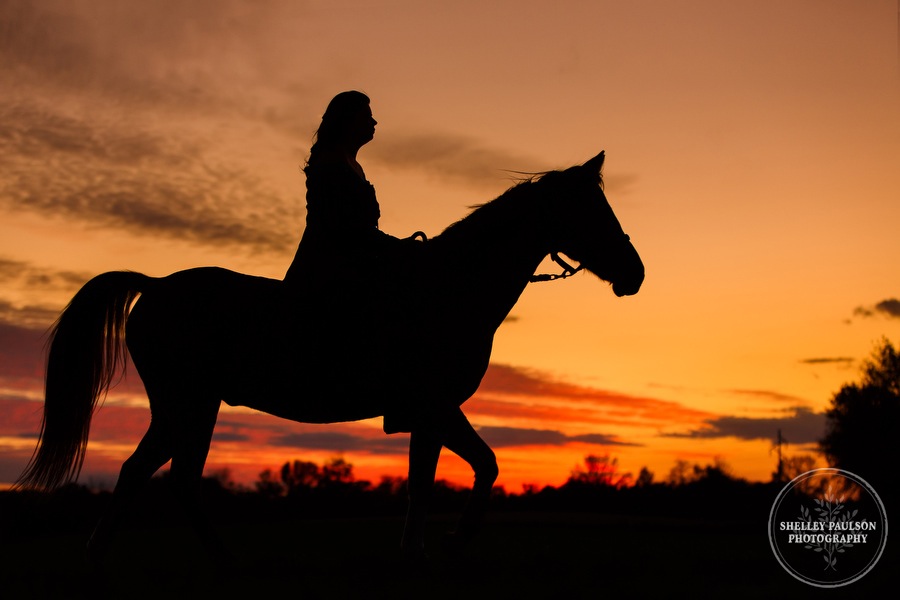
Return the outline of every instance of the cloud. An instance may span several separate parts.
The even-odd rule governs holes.
[[[239,245],[254,251],[284,252],[296,245],[296,225],[301,223],[302,207],[285,199],[258,176],[233,163],[211,157],[211,151],[198,142],[186,142],[176,135],[152,134],[134,127],[124,130],[119,125],[62,116],[51,109],[0,105],[0,151],[11,166],[0,184],[0,209],[35,212],[50,218],[124,230],[138,234],[167,237],[212,246]]]
[[[21,437],[25,438],[36,437],[40,427],[42,411],[42,404],[29,399],[23,396],[8,393],[4,393],[0,398],[0,437]]]
[[[834,364],[840,366],[849,366],[856,360],[849,357],[818,357],[799,360],[801,364],[812,365],[823,365]]]
[[[708,412],[690,408],[675,402],[626,394],[567,383],[543,372],[501,364],[491,363],[481,385],[467,408],[467,412],[500,417],[523,418],[553,422],[574,421],[585,423],[630,425],[657,427],[662,424],[677,423],[698,423],[714,415]]]
[[[514,184],[519,178],[521,173],[530,173],[573,166],[578,163],[548,168],[547,164],[542,164],[537,158],[500,148],[486,146],[477,137],[448,133],[432,132],[418,134],[382,136],[367,154],[371,159],[389,167],[418,170],[440,179],[475,186],[487,186],[496,187],[498,183]],[[636,175],[618,174],[605,178],[605,185],[625,189],[636,180]]]
[[[0,101],[0,152],[10,166],[0,184],[0,209],[12,212],[31,212],[56,220],[211,246],[243,246],[251,251],[285,253],[295,248],[305,207],[240,162],[224,156],[213,143],[172,125],[150,129],[135,122],[89,114],[85,116],[63,112],[62,107],[30,101]],[[369,155],[373,160],[397,168],[419,170],[443,178],[473,185],[495,185],[512,177],[502,169],[536,169],[536,161],[501,150],[486,148],[475,139],[437,134],[379,139]],[[222,123],[233,118],[221,113]]]
[[[46,341],[45,331],[23,327],[7,323],[0,322],[0,381],[4,387],[13,389],[26,390],[39,390],[43,388],[44,364],[44,345]],[[4,314],[3,306],[0,302],[0,315]]]
[[[796,396],[769,390],[733,389],[732,389],[727,391],[733,394],[760,399],[779,402],[802,403],[806,401]]]
[[[46,331],[59,315],[63,304],[34,303],[34,298],[61,297],[70,297],[93,275],[88,273],[37,267],[27,262],[7,259],[0,256],[0,324],[8,325]],[[17,297],[16,302],[3,296],[10,293]]]
[[[13,287],[39,288],[41,293],[61,290],[66,291],[77,289],[93,276],[86,272],[77,272],[53,269],[44,269],[34,266],[30,263],[22,261],[7,259],[0,256],[0,285],[6,288]]]
[[[285,52],[302,52],[319,34],[312,9],[304,3],[269,1],[264,8],[246,0],[199,0],[187,3],[174,0],[135,4],[123,11],[114,0],[83,3],[47,0],[40,3],[8,1],[0,6],[0,85],[5,89],[0,105],[0,151],[6,167],[0,186],[0,210],[36,212],[60,220],[213,246],[244,246],[251,251],[284,253],[294,249],[302,223],[303,203],[270,183],[278,179],[243,169],[246,159],[225,159],[223,147],[246,146],[245,136],[278,135],[278,143],[307,143],[324,103],[317,86],[307,82],[302,61],[285,60]],[[544,170],[548,165],[516,151],[492,146],[475,137],[445,132],[381,135],[366,156],[391,168],[418,170],[444,180],[479,186],[512,183],[509,171]]]
[[[576,442],[608,446],[612,445],[619,446],[639,446],[640,444],[631,443],[620,440],[617,436],[602,434],[589,434],[570,436],[556,430],[535,429],[508,427],[485,426],[478,428],[478,432],[487,443],[493,448],[541,445],[559,446]]]
[[[285,46],[284,38],[271,33],[300,23],[305,11],[302,3],[268,1],[265,7],[251,0],[162,0],[146,3],[132,3],[124,11],[116,0],[94,0],[90,2],[9,0],[0,5],[0,20],[5,24],[0,33],[0,73],[5,72],[14,83],[30,80],[59,93],[67,90],[149,107],[206,110],[236,105],[236,100],[253,93],[255,86],[236,86],[233,81],[238,75],[265,80],[290,68],[277,50]]]
[[[244,434],[225,431],[221,431],[217,428],[213,434],[213,443],[218,442],[248,442],[251,438]]]
[[[732,437],[744,440],[775,440],[778,430],[782,430],[785,439],[791,444],[805,444],[814,443],[824,436],[826,423],[824,414],[815,412],[805,407],[799,406],[791,409],[793,413],[788,416],[780,418],[754,418],[726,416],[706,420],[705,427],[684,433],[671,433],[663,434],[664,437],[679,437],[701,439],[714,439]]]
[[[269,183],[270,177],[246,169],[247,161],[226,157],[223,140],[241,145],[248,132],[270,131],[274,125],[296,129],[295,121],[281,105],[304,103],[302,86],[272,96],[270,85],[251,83],[273,68],[287,69],[282,52],[273,52],[271,36],[261,35],[283,19],[298,19],[304,11],[294,3],[279,3],[277,12],[245,0],[200,0],[188,3],[169,0],[131,5],[125,11],[113,0],[86,3],[47,0],[40,3],[10,0],[0,4],[0,86],[5,90],[0,105],[0,153],[4,158],[4,176],[0,182],[0,212],[27,211],[77,225],[108,228],[214,246],[236,245],[252,252],[288,252],[296,246],[304,206]],[[215,133],[200,125],[216,122]]]
[[[48,328],[43,327],[34,328],[18,323],[5,322],[0,318],[0,386],[8,390],[16,390],[25,395],[43,397],[46,357],[45,347],[48,341]],[[109,396],[116,401],[146,397],[143,384],[129,356],[127,360],[124,376],[115,381]],[[0,315],[4,315],[3,310],[4,303],[0,301]]]
[[[854,310],[854,316],[868,318],[876,316],[883,316],[889,318],[900,318],[900,300],[893,298],[880,301],[872,307],[860,306]]]
[[[507,170],[519,170],[538,169],[535,159],[496,148],[485,147],[477,138],[454,134],[434,133],[382,136],[368,154],[371,159],[390,167],[421,170],[431,175],[444,179],[476,186],[496,186],[497,182],[510,181],[511,175]]]
[[[311,450],[405,455],[408,451],[409,436],[386,436],[376,431],[365,431],[349,429],[341,431],[323,430],[288,433],[271,438],[268,442],[274,446],[299,448]],[[510,427],[484,426],[476,428],[478,432],[492,448],[502,448],[528,446],[560,446],[572,443],[583,443],[607,446],[635,446],[640,445],[623,441],[615,436],[603,434],[589,434],[570,436],[556,430],[534,429]]]
[[[875,305],[875,311],[893,318],[900,318],[900,300],[893,298],[884,300]]]
[[[22,325],[27,328],[40,329],[47,329],[55,320],[59,316],[60,307],[55,307],[39,305],[19,305],[0,298],[0,324]]]
[[[408,436],[385,436],[379,432],[375,435],[370,436],[338,431],[309,431],[311,432],[290,433],[271,439],[270,443],[275,446],[342,452],[364,452],[376,454],[408,454]]]

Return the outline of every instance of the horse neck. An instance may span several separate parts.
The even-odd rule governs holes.
[[[441,265],[434,274],[438,277],[449,275],[444,288],[448,296],[465,307],[473,320],[485,326],[498,327],[510,312],[542,260],[549,252],[543,233],[544,228],[542,204],[544,200],[535,182],[519,184],[497,199],[478,208],[461,221],[450,227],[433,241]]]

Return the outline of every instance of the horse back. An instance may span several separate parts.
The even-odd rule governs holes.
[[[381,404],[373,400],[371,383],[374,374],[366,371],[371,364],[363,356],[377,351],[362,340],[347,345],[348,331],[344,325],[310,314],[309,303],[279,280],[253,276],[215,267],[203,267],[181,271],[154,281],[135,304],[127,325],[126,341],[142,380],[160,381],[166,387],[176,386],[215,396],[229,404],[247,406],[290,419],[308,422],[328,422],[363,419],[381,414]],[[347,368],[358,371],[348,375]]]
[[[493,332],[484,332],[480,335],[460,334],[460,326],[446,332],[428,323],[433,306],[414,314],[406,305],[392,311],[388,302],[358,301],[356,311],[346,303],[336,303],[337,309],[321,298],[284,285],[282,281],[247,275],[211,266],[182,271],[154,281],[135,304],[128,322],[126,340],[141,378],[214,396],[229,404],[247,406],[296,421],[321,423],[358,420],[383,415],[389,411],[412,413],[419,411],[423,402],[461,405],[475,390],[487,366]]]

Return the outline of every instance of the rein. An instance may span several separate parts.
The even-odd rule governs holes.
[[[538,282],[553,281],[559,279],[564,279],[573,275],[582,270],[583,266],[574,267],[560,257],[557,252],[552,252],[550,255],[551,259],[559,265],[564,270],[558,274],[536,274],[531,277],[529,281],[533,283]]]

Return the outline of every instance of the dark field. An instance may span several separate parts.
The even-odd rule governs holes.
[[[191,532],[180,525],[131,523],[120,535],[113,554],[102,572],[90,574],[80,559],[88,527],[68,527],[66,533],[43,532],[34,536],[10,526],[0,541],[0,594],[4,598],[186,598],[608,598],[612,597],[787,598],[881,598],[895,592],[897,557],[890,544],[875,569],[860,581],[840,589],[817,589],[795,580],[777,564],[768,545],[765,513],[758,519],[740,521],[562,512],[507,512],[491,515],[482,534],[461,557],[451,557],[440,551],[441,534],[452,526],[451,517],[435,516],[431,520],[429,565],[416,567],[402,563],[398,550],[403,518],[396,516],[362,518],[262,519],[256,522],[221,523],[222,533],[237,555],[238,566],[220,573],[208,563]]]

